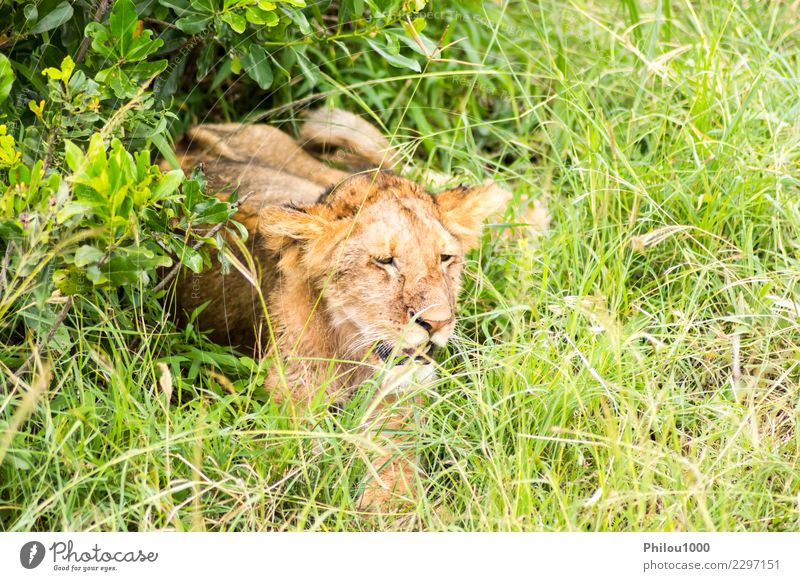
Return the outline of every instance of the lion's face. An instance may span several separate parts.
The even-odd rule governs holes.
[[[489,185],[472,188],[457,188],[432,197],[413,182],[381,172],[352,177],[327,195],[320,204],[298,209],[269,208],[261,218],[262,231],[272,249],[281,249],[291,260],[281,260],[281,268],[304,269],[311,285],[321,294],[320,308],[325,309],[337,335],[348,347],[349,357],[360,357],[371,350],[382,359],[424,359],[448,341],[455,327],[455,310],[465,254],[479,239],[482,222],[487,216],[505,205],[509,194],[496,186]]]
[[[378,356],[385,357],[394,352],[417,358],[437,346],[445,346],[455,326],[455,303],[459,288],[464,252],[460,241],[444,227],[432,202],[415,198],[399,197],[383,199],[363,209],[350,234],[341,241],[328,271],[330,282],[323,293],[327,309],[338,325],[351,324],[355,333],[354,344],[355,349],[375,346]]]

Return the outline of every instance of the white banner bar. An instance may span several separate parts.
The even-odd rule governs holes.
[[[258,579],[324,580],[333,579],[423,580],[508,579],[692,579],[715,580],[753,579],[766,580],[800,580],[800,533],[363,533],[6,533],[0,535],[0,579],[21,580],[99,578],[112,580],[173,579],[218,579],[226,581],[256,574]]]

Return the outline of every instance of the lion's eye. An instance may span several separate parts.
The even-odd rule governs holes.
[[[390,256],[385,256],[383,257],[373,257],[374,262],[380,265],[389,265],[394,266],[395,262],[394,257]]]
[[[440,258],[442,264],[447,264],[451,262],[454,258],[454,255],[442,254]]]

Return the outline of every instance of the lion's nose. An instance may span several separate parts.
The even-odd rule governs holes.
[[[409,316],[416,321],[415,322],[421,326],[431,335],[439,331],[451,323],[452,323],[452,316],[441,319],[436,319],[429,317],[416,316],[416,314],[413,310],[409,310]]]
[[[418,319],[417,322],[430,334],[436,333],[448,325],[452,322],[452,318],[444,320],[428,320]]]

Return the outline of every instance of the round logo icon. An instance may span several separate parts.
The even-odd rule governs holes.
[[[32,541],[24,544],[20,551],[20,561],[23,567],[27,569],[33,569],[39,566],[42,562],[45,556],[45,548],[43,544],[37,541]]]

